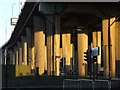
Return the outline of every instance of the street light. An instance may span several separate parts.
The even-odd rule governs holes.
[[[12,19],[13,17],[13,7],[15,4],[14,2],[12,5]]]

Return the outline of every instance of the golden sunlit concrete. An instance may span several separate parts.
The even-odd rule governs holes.
[[[27,44],[26,39],[23,35],[21,38],[22,44],[22,61],[23,65],[27,65]]]
[[[55,64],[54,62],[55,66],[54,67],[55,71],[55,75],[58,76],[59,76],[60,72],[60,58],[55,58],[56,56],[60,56],[60,16],[55,16],[55,29],[54,42],[54,60]]]
[[[22,66],[22,49],[21,42],[18,42],[18,58],[19,62],[18,60],[20,66],[21,64]]]
[[[111,55],[110,59],[111,63],[110,62],[111,66],[110,64],[111,72],[111,76],[113,77],[117,76],[114,74],[116,73],[115,70],[116,66],[115,65],[115,30],[116,30],[115,26],[116,22],[110,27],[110,38],[111,42],[110,40],[111,44],[110,51],[111,49],[110,53],[111,53],[110,57]],[[114,20],[115,22],[115,18],[111,18],[110,21],[110,25]]]
[[[34,51],[34,47],[32,47],[31,50],[31,69],[35,69],[35,64]]]
[[[120,42],[119,44],[120,38],[120,22],[116,22],[115,24],[116,26],[115,33],[116,31],[115,36],[116,36],[115,39],[115,58],[117,67],[116,68],[116,75],[119,76],[120,71],[119,67],[120,68],[118,61],[119,63],[120,61]]]
[[[97,58],[98,67],[98,71],[100,71],[101,65],[101,31],[97,31],[92,33],[93,39],[93,46],[91,47],[97,47],[98,45],[99,49],[99,54]]]
[[[108,57],[108,20],[106,19],[104,20],[102,20],[102,25],[103,39],[103,55],[104,69],[104,76],[107,77],[108,77],[109,71],[109,64],[108,60],[109,62]]]
[[[82,63],[86,62],[84,60],[84,53],[88,48],[88,36],[87,35],[83,33],[80,33],[77,35],[78,39],[78,72],[79,76],[85,76],[85,64]]]
[[[105,54],[104,59],[105,57],[104,62],[104,74],[107,78],[108,77],[109,71],[109,67],[108,62],[109,64],[108,55],[108,20],[106,19],[105,21],[104,19],[102,23],[103,27],[102,25],[103,29],[103,44],[104,46],[103,47],[105,48],[104,53]],[[115,26],[115,22],[110,28],[110,46],[111,44],[110,49],[110,64],[111,76],[114,77],[115,77],[115,66],[116,68],[115,63],[115,28],[116,30]],[[111,18],[110,21],[110,25],[115,19],[115,18]]]
[[[53,29],[53,25],[51,25],[51,22],[50,24],[47,20],[46,23],[46,27],[47,31],[46,29],[47,37],[47,71],[48,75],[53,75],[52,70],[53,72],[53,46],[52,48],[53,44],[53,35],[52,37]],[[53,21],[53,16],[47,16],[46,18],[50,20],[52,23]]]
[[[65,57],[66,62],[65,60],[66,70],[67,71],[65,72],[70,73],[71,66],[70,65],[70,61],[72,57],[72,49],[71,38],[71,34],[69,33],[64,33],[66,34],[62,34],[62,56]]]
[[[44,24],[43,20],[36,16],[34,18],[34,27],[35,25],[34,30],[34,42],[35,52],[34,50],[35,54],[35,61],[36,67],[39,67],[39,75],[42,75],[44,73],[44,69],[45,55],[45,35],[43,31],[44,31]]]

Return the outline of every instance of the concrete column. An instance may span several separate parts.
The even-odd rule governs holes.
[[[82,63],[85,63],[84,58],[84,53],[88,48],[88,36],[87,35],[83,33],[80,33],[77,35],[78,39],[78,72],[79,76],[85,76],[85,65]]]
[[[103,60],[104,66],[103,64],[104,68],[104,76],[107,77],[108,77],[109,71],[109,66],[108,53],[108,20],[106,19],[102,21],[102,25],[103,39]]]
[[[3,59],[2,52],[2,48],[0,48],[0,65],[2,65],[2,57]]]
[[[110,64],[111,72],[111,76],[113,77],[117,76],[115,75],[116,71],[115,73],[116,69],[114,68],[116,68],[115,63],[115,32],[116,28],[115,27],[115,23],[111,26],[110,31],[111,29],[110,33],[111,32],[110,34],[111,44],[110,50],[111,48],[111,56],[110,54],[111,58],[110,56],[111,62],[111,66]],[[115,22],[115,18],[111,18],[110,21],[111,24],[114,20]]]
[[[16,61],[12,62],[16,65],[18,65],[18,51],[16,46],[14,46],[14,60]]]
[[[18,61],[19,65],[22,65],[22,46],[21,42],[18,42]]]
[[[3,50],[2,55],[2,64],[5,65],[6,65],[6,59],[5,54],[5,50]]]
[[[119,64],[120,66],[120,41],[119,43],[120,39],[120,27],[119,29],[120,25],[120,22],[116,22],[115,25],[116,25],[115,34],[116,38],[115,36],[115,53],[116,67],[116,76],[119,77],[120,77],[120,71],[119,66],[120,68]]]
[[[13,57],[12,55],[13,59],[12,64],[15,65],[15,45],[13,48]]]
[[[35,64],[34,51],[34,45],[31,49],[31,68],[32,70],[35,69]]]
[[[44,66],[44,70],[48,71],[47,70],[47,46],[45,46],[45,59]]]
[[[55,16],[55,29],[54,42],[54,56],[57,57],[55,56],[60,56],[60,16]],[[54,59],[55,65],[55,75],[58,76],[59,76],[60,72],[60,58],[54,58],[55,60]]]
[[[26,38],[23,36],[21,36],[22,46],[22,64],[27,65],[27,45]]]
[[[34,49],[34,30],[31,30],[31,66],[32,72],[35,68],[35,59],[34,54],[35,56]]]
[[[16,65],[18,65],[18,48],[16,46]]]
[[[53,23],[52,25],[53,21],[53,16],[46,16],[46,28],[47,42],[47,69],[48,75],[52,75],[53,73],[52,74],[53,68]]]
[[[10,53],[10,65],[13,65],[13,52],[11,48]]]
[[[5,51],[4,49],[4,54],[3,65],[6,65],[6,56]]]
[[[97,31],[92,33],[93,37],[93,47],[94,47],[98,46],[99,48],[99,54],[97,58],[98,67],[98,71],[100,71],[101,67],[101,31]]]
[[[34,50],[35,54],[35,57],[36,67],[40,68],[39,69],[39,75],[42,75],[44,73],[44,69],[45,55],[45,34],[44,33],[45,27],[43,19],[37,16],[34,16],[34,42],[35,52]]]
[[[63,34],[62,35],[62,56],[65,57],[66,62],[65,60],[66,69],[66,73],[70,74],[71,66],[72,50],[71,38],[71,34],[69,33],[65,33]]]
[[[111,44],[110,49],[110,55],[111,53],[110,58],[110,62],[111,76],[114,77],[115,77],[115,22],[110,28],[110,43],[111,41],[110,46]],[[107,19],[102,21],[103,29],[103,46],[106,50],[108,47],[108,20]],[[104,74],[107,78],[108,77],[109,71],[109,65],[108,54],[107,56],[108,52],[106,52],[108,51],[104,52],[105,56],[104,58],[107,58],[103,61],[105,61],[104,64]],[[115,19],[115,18],[111,18],[110,21],[110,25]]]
[[[31,54],[32,43],[31,40],[32,42],[31,38],[32,40],[31,33],[31,29],[27,27],[26,30],[26,35],[27,47],[27,54],[28,52],[27,56],[28,60],[28,65],[31,65],[32,56],[31,58],[32,55]]]

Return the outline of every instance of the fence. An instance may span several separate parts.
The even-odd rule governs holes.
[[[85,89],[90,90],[96,90],[100,89],[105,90],[110,90],[111,88],[111,82],[110,82],[107,80],[97,80],[95,79],[94,81],[90,79],[64,79],[63,84],[63,90],[74,90],[72,89],[77,90],[87,90]]]

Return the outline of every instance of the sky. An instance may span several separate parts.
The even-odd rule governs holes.
[[[11,25],[11,21],[10,21],[12,17],[14,18],[18,18],[20,12],[24,4],[25,0],[0,0],[0,48],[8,41],[14,29],[14,26]]]

